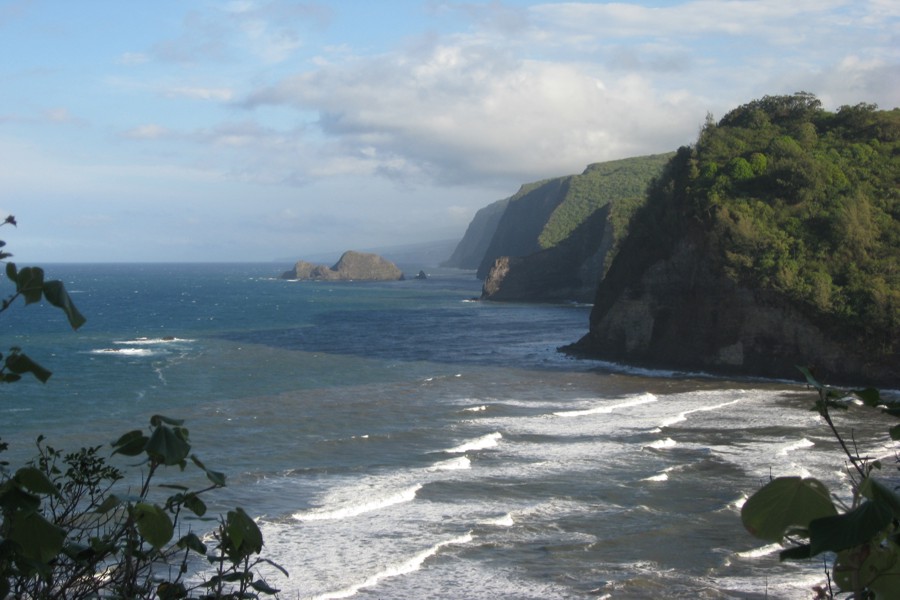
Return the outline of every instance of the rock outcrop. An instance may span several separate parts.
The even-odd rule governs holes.
[[[484,282],[481,299],[495,301],[536,302],[593,302],[599,282],[605,270],[606,259],[612,247],[614,238],[612,225],[609,220],[610,207],[606,206],[597,211],[566,239],[556,246],[522,257],[502,256],[496,259]]]
[[[281,278],[295,280],[353,281],[393,281],[405,279],[402,271],[393,263],[375,254],[347,251],[342,255],[337,263],[331,267],[310,263],[302,260],[297,262],[293,269],[284,273]]]

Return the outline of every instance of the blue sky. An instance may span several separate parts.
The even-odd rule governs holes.
[[[708,112],[719,118],[731,108],[767,94],[812,91],[830,108],[867,101],[888,109],[900,106],[900,4],[892,0],[579,2],[494,1],[490,2],[397,1],[175,0],[0,0],[0,212],[16,215],[20,227],[1,231],[19,262],[272,260],[460,237],[477,209],[515,192],[521,183],[582,171],[588,163],[672,150],[693,141]]]

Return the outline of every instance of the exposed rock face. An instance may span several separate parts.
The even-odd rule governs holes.
[[[652,261],[639,277],[628,278],[614,272],[601,284],[591,318],[590,333],[568,349],[575,352],[609,360],[669,368],[797,379],[795,363],[810,358],[815,369],[828,375],[830,381],[849,381],[862,378],[873,383],[899,382],[897,366],[869,361],[865,353],[853,349],[826,323],[817,323],[781,295],[768,291],[747,289],[714,274],[700,245],[685,238],[670,257]]]
[[[479,210],[470,223],[462,239],[456,246],[450,258],[440,264],[445,267],[464,269],[478,269],[495,233],[499,222],[510,200],[507,198],[493,203]]]
[[[509,204],[499,220],[494,233],[478,267],[477,277],[485,280],[496,258],[503,256],[525,256],[540,251],[539,237],[554,210],[563,202],[568,186],[568,176],[525,186],[514,196],[509,199]]]
[[[344,253],[336,264],[331,267],[310,263],[302,260],[297,262],[292,270],[286,272],[281,276],[285,279],[339,281],[395,281],[404,279],[402,271],[393,263],[375,254],[362,253],[353,251],[349,251]]]
[[[481,299],[496,301],[540,302],[593,302],[599,282],[602,276],[606,257],[612,246],[612,227],[608,220],[609,205],[597,211],[563,242],[552,248],[523,257],[513,257],[503,256],[496,259],[484,282]]]

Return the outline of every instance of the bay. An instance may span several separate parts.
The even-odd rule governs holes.
[[[229,486],[209,500],[214,511],[240,505],[259,520],[265,536],[266,556],[285,566],[291,578],[269,573],[286,598],[798,598],[822,579],[822,563],[778,563],[777,548],[760,544],[741,528],[740,502],[774,475],[815,475],[836,489],[847,485],[834,443],[817,416],[807,410],[812,396],[796,383],[763,381],[734,381],[702,375],[642,370],[566,357],[556,350],[585,334],[590,307],[573,305],[541,306],[474,302],[481,285],[470,272],[433,269],[430,279],[386,283],[292,282],[277,278],[284,267],[274,264],[130,265],[47,265],[48,277],[62,279],[89,322],[78,332],[68,331],[62,313],[45,306],[14,306],[0,321],[6,346],[19,346],[55,373],[45,386],[31,380],[2,388],[0,434],[16,460],[29,456],[38,433],[62,448],[107,443],[157,414],[186,419],[196,451],[210,467],[227,472]],[[840,418],[862,440],[883,427],[861,409]],[[888,441],[862,451],[892,458]]]

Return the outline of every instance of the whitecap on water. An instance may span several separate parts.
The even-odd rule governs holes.
[[[457,453],[464,453],[470,451],[481,450],[496,447],[502,437],[502,434],[498,432],[494,432],[469,441],[455,447],[444,450],[444,452],[452,454]]]
[[[325,506],[307,511],[296,512],[292,515],[295,520],[306,521],[336,520],[349,518],[395,505],[414,500],[418,491],[422,487],[420,483],[398,491],[396,490],[389,491],[381,495],[374,495],[368,490],[353,494],[355,499],[362,497],[367,499],[359,501],[352,500],[335,507],[330,503]]]
[[[588,409],[553,412],[554,416],[568,418],[585,416],[599,414],[609,414],[616,410],[655,402],[658,400],[657,396],[649,393],[626,399],[624,401],[611,404],[605,404]]]

